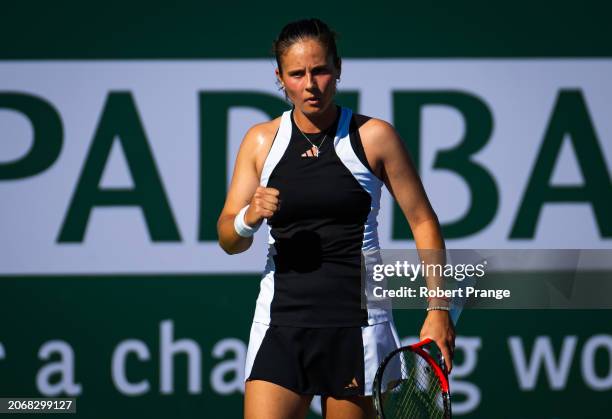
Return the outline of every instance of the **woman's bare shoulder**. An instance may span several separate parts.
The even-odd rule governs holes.
[[[270,146],[280,125],[281,117],[279,117],[272,120],[253,125],[247,132],[243,141],[244,145],[256,148],[266,147]]]
[[[355,122],[363,145],[372,149],[378,149],[382,147],[388,146],[401,140],[393,125],[388,122],[381,119],[359,114],[354,114]]]
[[[281,116],[273,120],[253,125],[246,133],[241,145],[239,155],[238,162],[251,162],[249,164],[255,164],[256,172],[260,173],[266,158],[272,146],[273,140],[280,126]]]
[[[386,121],[381,119],[361,114],[353,114],[355,119],[356,124],[359,130],[360,134],[365,134],[369,136],[374,136],[376,137],[380,135],[390,134],[395,132],[393,125]]]

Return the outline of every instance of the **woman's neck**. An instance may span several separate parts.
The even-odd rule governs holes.
[[[324,131],[330,127],[336,120],[338,110],[336,105],[332,102],[323,113],[314,115],[306,115],[294,107],[293,115],[295,123],[297,124],[299,129],[303,132],[312,134]]]

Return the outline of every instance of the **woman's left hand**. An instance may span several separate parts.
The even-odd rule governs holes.
[[[438,310],[431,310],[428,313],[420,332],[420,341],[428,338],[435,342],[440,350],[445,361],[448,373],[450,373],[452,366],[452,361],[454,353],[455,341],[455,331],[454,326],[448,311]]]

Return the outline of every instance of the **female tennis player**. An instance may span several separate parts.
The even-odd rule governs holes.
[[[352,112],[333,103],[341,72],[341,60],[337,52],[334,34],[326,24],[316,18],[286,24],[274,44],[277,80],[294,107],[274,120],[253,126],[246,134],[239,150],[226,202],[218,221],[219,244],[229,254],[241,253],[251,247],[253,234],[266,219],[269,230],[269,251],[251,330],[245,372],[245,419],[292,419],[305,417],[313,395],[320,395],[325,418],[373,418],[372,384],[377,367],[387,353],[398,347],[399,341],[390,309],[361,307],[361,254],[378,248],[377,224],[381,187],[385,185],[399,204],[412,230],[418,249],[444,249],[444,244],[438,221],[401,139],[389,123]],[[454,330],[447,311],[440,308],[428,312],[419,336],[435,341],[450,366],[454,341]],[[430,301],[440,307],[442,302]]]

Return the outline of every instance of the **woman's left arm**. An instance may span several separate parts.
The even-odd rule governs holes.
[[[369,119],[360,130],[363,146],[369,161],[374,171],[383,181],[403,212],[411,228],[417,249],[433,249],[444,250],[445,246],[438,219],[430,204],[418,173],[402,140],[394,128],[389,124],[381,120]],[[432,310],[428,312],[420,332],[420,339],[430,338],[437,344],[446,361],[448,371],[451,371],[455,337],[454,327],[448,311],[438,310]],[[430,300],[430,306],[447,304],[446,300]]]

